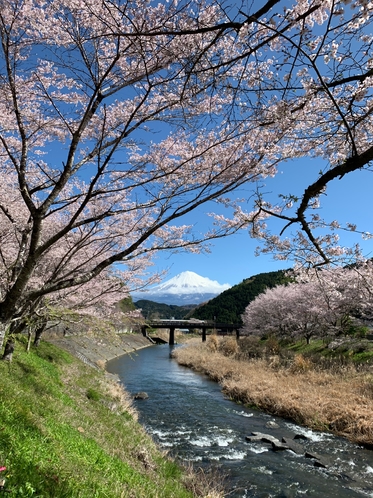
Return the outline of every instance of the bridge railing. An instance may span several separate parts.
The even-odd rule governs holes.
[[[243,326],[240,324],[229,324],[210,321],[166,320],[155,320],[149,321],[142,328],[142,332],[144,336],[147,336],[147,328],[169,328],[169,344],[173,346],[175,339],[175,329],[202,329],[202,342],[206,341],[207,330],[212,330],[217,332],[222,331],[234,331],[238,340],[239,338],[239,329]]]
[[[208,328],[214,329],[216,328],[223,329],[221,328],[235,330],[241,328],[242,324],[223,323],[211,321],[199,321],[177,320],[151,320],[147,322],[147,326],[154,328],[171,328],[169,327],[177,328],[181,328],[210,329]]]

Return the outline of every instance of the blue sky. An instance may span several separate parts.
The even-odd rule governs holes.
[[[194,254],[184,253],[172,254],[168,252],[160,252],[155,260],[154,271],[168,270],[165,280],[187,270],[195,272],[202,276],[215,280],[222,284],[228,283],[234,285],[254,274],[292,267],[293,262],[277,261],[270,255],[255,256],[255,249],[258,245],[258,241],[251,239],[247,231],[242,231],[235,235],[212,242],[211,253]],[[322,198],[321,216],[330,221],[337,219],[342,223],[349,222],[356,223],[361,230],[373,231],[373,227],[371,221],[370,204],[373,173],[368,171],[359,171],[348,175],[341,180],[337,180],[328,187],[327,195]],[[272,197],[276,201],[278,194],[291,194],[300,196],[308,185],[316,180],[318,173],[324,166],[322,161],[304,159],[291,163],[285,163],[279,166],[280,173],[274,178],[266,181],[266,191],[273,192]],[[344,235],[342,240],[346,240],[346,244],[350,245],[355,242],[361,242],[366,255],[373,256],[373,240],[364,241],[356,234],[352,237]],[[198,231],[203,231],[207,226],[200,212],[190,214],[185,223],[192,223]],[[152,137],[155,141],[162,140],[169,128],[156,121],[153,128],[156,134]],[[243,10],[251,13],[260,3],[245,0]],[[146,144],[150,133],[139,130],[133,137],[143,139]],[[213,210],[213,205],[205,205],[200,211],[209,212]],[[275,223],[277,229],[273,232],[278,234],[282,225]],[[249,188],[245,193],[248,199],[250,194]],[[249,204],[246,209],[251,210]],[[236,1],[229,6],[234,6]],[[236,4],[241,6],[241,1]],[[179,222],[184,223],[184,219]],[[243,196],[240,192],[239,197]]]
[[[184,271],[193,271],[200,275],[217,281],[222,284],[228,283],[234,285],[249,277],[258,273],[278,270],[292,267],[293,263],[284,261],[275,261],[271,255],[263,255],[256,257],[254,253],[259,241],[251,239],[247,231],[243,231],[238,234],[222,239],[214,241],[210,254],[188,254],[182,253],[176,254],[164,253],[157,256],[154,268],[158,270],[169,269],[166,280]],[[330,221],[336,219],[341,223],[349,222],[357,224],[359,229],[373,232],[371,203],[373,184],[373,172],[364,170],[349,174],[340,180],[335,180],[328,188],[326,195],[322,196],[321,201],[320,215]],[[279,173],[275,178],[266,180],[265,192],[273,192],[273,199],[277,199],[278,193],[300,195],[309,184],[317,178],[317,174],[323,165],[321,161],[304,159],[293,163],[285,163],[279,167]],[[341,234],[341,239],[347,246],[359,242],[363,248],[365,255],[373,257],[373,239],[364,242],[358,234]],[[200,218],[195,213],[190,216],[197,224],[201,224]],[[208,212],[213,208],[205,206],[203,211]]]
[[[254,274],[292,267],[293,261],[275,261],[271,255],[263,255],[256,257],[254,253],[259,241],[251,239],[247,232],[243,232],[227,238],[214,241],[210,254],[180,254],[160,253],[155,261],[155,269],[162,270],[168,268],[168,274],[165,280],[187,270],[196,272],[200,275],[217,281],[222,284],[227,283],[234,285]],[[340,180],[335,180],[328,187],[326,194],[321,197],[321,207],[319,211],[320,216],[328,221],[338,220],[342,224],[348,222],[357,224],[359,230],[373,232],[371,206],[373,183],[373,172],[364,170],[348,174]],[[325,163],[321,160],[302,159],[289,163],[285,163],[279,166],[279,174],[274,178],[267,181],[266,191],[273,192],[272,199],[276,199],[279,193],[296,195],[300,196],[308,185],[317,179],[319,171],[325,167]],[[360,243],[366,256],[373,257],[373,239],[364,241],[359,234],[350,234],[341,232],[341,244],[350,246],[356,243]],[[255,1],[250,3],[245,1],[242,11],[252,12],[262,4]],[[196,223],[196,228],[203,227],[204,221],[193,212],[188,222]],[[273,232],[278,234],[283,225],[275,223],[277,229]],[[212,206],[204,206],[205,212],[212,211]],[[229,5],[241,5],[241,2],[234,2]],[[283,1],[284,7],[291,4]],[[278,5],[274,10],[280,9]]]

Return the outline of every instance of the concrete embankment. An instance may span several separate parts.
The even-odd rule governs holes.
[[[103,336],[99,338],[86,335],[70,334],[63,336],[45,336],[46,340],[66,350],[83,361],[85,363],[95,367],[103,367],[106,362],[117,357],[121,356],[152,345],[149,339],[138,333],[129,333],[115,336],[115,339]]]

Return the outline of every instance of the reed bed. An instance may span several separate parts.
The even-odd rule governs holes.
[[[373,375],[370,369],[366,368],[362,371],[352,364],[344,365],[337,369],[325,369],[300,354],[285,362],[280,361],[279,356],[269,354],[265,357],[240,360],[240,348],[234,338],[219,338],[213,335],[206,343],[192,342],[176,350],[174,355],[178,362],[208,376],[220,384],[225,395],[237,402],[256,407],[274,415],[290,419],[301,425],[317,430],[329,431],[347,438],[351,441],[369,447],[373,447]]]

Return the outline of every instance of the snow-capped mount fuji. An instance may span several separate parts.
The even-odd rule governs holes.
[[[133,293],[132,297],[135,301],[141,299],[151,300],[159,303],[179,305],[188,304],[199,304],[215,297],[232,286],[229,284],[220,284],[216,281],[201,276],[191,271],[185,271],[166,281],[142,293]]]

